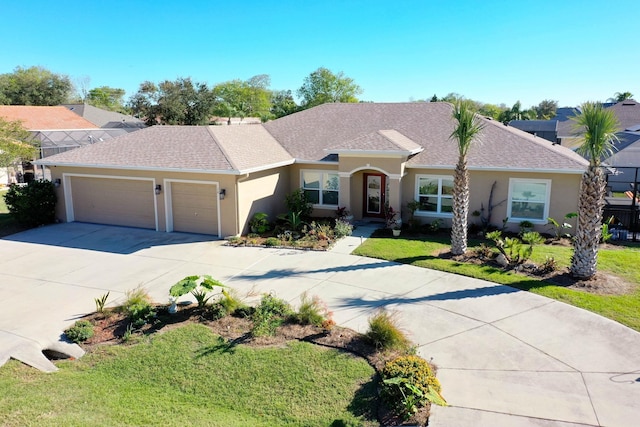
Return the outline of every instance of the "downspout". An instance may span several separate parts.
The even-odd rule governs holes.
[[[235,211],[236,229],[239,232],[236,234],[240,235],[242,231],[242,230],[239,229],[239,204],[240,200],[239,193],[239,184],[244,181],[248,179],[250,175],[250,173],[245,173],[244,176],[240,176],[240,177],[236,179],[235,186],[236,199],[235,206]]]

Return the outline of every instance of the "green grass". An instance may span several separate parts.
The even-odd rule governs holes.
[[[137,426],[156,425],[179,426],[283,426],[376,425],[368,416],[375,393],[374,371],[364,360],[347,354],[301,342],[292,342],[283,348],[253,348],[240,345],[231,347],[203,325],[193,325],[180,327],[131,346],[104,346],[76,361],[58,361],[60,371],[55,374],[45,374],[12,360],[0,370],[0,410],[3,425],[38,426]]]
[[[436,254],[451,247],[447,238],[435,237],[424,240],[405,238],[394,238],[374,237],[367,240],[355,250],[354,254],[393,261],[477,278],[529,291],[589,310],[616,321],[640,332],[640,248],[629,246],[618,249],[600,249],[598,259],[598,271],[610,273],[636,285],[635,291],[626,295],[598,295],[553,285],[543,281],[504,271],[500,268],[463,263],[448,259],[439,258]],[[572,248],[564,246],[540,245],[534,247],[532,260],[539,263],[544,261],[546,256],[554,257],[562,268],[569,266]],[[480,245],[480,241],[470,239],[469,248]]]

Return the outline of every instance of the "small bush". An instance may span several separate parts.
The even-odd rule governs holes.
[[[548,255],[545,259],[544,263],[539,267],[539,271],[541,274],[545,274],[550,273],[557,270],[558,268],[558,264],[554,257],[550,257]]]
[[[156,314],[155,310],[151,304],[151,300],[147,292],[142,288],[138,287],[138,288],[126,292],[126,299],[120,310],[126,314],[134,328],[139,329],[154,318]]]
[[[297,322],[303,325],[313,325],[321,328],[331,316],[331,314],[326,306],[318,296],[313,296],[310,300],[306,292],[301,295],[301,304],[295,316]]]
[[[279,246],[281,245],[281,241],[278,238],[274,237],[270,237],[265,240],[264,245],[268,247],[272,247]]]
[[[392,361],[387,362],[382,372],[382,386],[381,395],[386,404],[398,414],[407,418],[416,412],[418,408],[425,405],[427,401],[441,405],[446,406],[446,402],[441,395],[441,386],[435,375],[434,371],[427,361],[417,356],[400,356]]]
[[[353,230],[353,226],[348,222],[340,219],[336,221],[334,229],[334,233],[336,238],[340,238],[352,235]]]
[[[297,189],[289,194],[285,196],[285,201],[288,211],[289,212],[298,213],[301,217],[306,218],[310,216],[313,210],[313,206],[302,189]]]
[[[224,289],[222,291],[223,296],[218,302],[218,304],[222,305],[227,313],[231,315],[235,314],[239,310],[248,307],[242,303],[236,296],[235,292],[232,290],[228,291]],[[248,317],[247,315],[242,317]]]
[[[35,180],[30,182],[25,186],[12,185],[4,196],[6,204],[10,214],[16,221],[22,225],[30,227],[35,227],[48,224],[55,222],[55,208],[57,200],[54,184],[52,182],[44,180]]]
[[[274,335],[277,328],[294,314],[289,304],[285,301],[268,294],[265,294],[262,298],[260,303],[255,309],[252,315],[253,324],[252,331],[252,335],[257,336],[265,336]]]
[[[270,227],[267,214],[262,212],[256,212],[253,216],[249,223],[249,228],[252,233],[257,233],[261,234],[269,231]]]
[[[92,324],[88,321],[84,320],[79,320],[71,327],[64,331],[65,334],[69,340],[76,343],[80,343],[86,341],[94,335],[94,328]]]
[[[217,320],[222,318],[229,314],[224,306],[220,302],[216,302],[206,307],[202,314],[202,317],[209,320]]]
[[[96,308],[96,312],[100,313],[104,313],[106,302],[111,292],[107,292],[107,293],[98,298],[94,298],[94,300]]]
[[[398,327],[396,317],[385,310],[378,310],[369,320],[369,329],[365,335],[377,349],[388,350],[408,351],[410,347],[410,342],[402,330]]]

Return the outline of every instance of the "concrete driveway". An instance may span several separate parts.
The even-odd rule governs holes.
[[[640,420],[640,333],[593,314],[544,297],[483,281],[348,254],[360,241],[359,237],[347,238],[328,253],[256,248],[231,248],[201,236],[74,223],[38,228],[0,240],[0,366],[10,357],[30,362],[45,370],[52,368],[39,352],[45,348],[80,355],[78,348],[60,342],[61,332],[79,317],[95,309],[93,299],[109,291],[111,304],[124,297],[126,291],[143,285],[157,302],[166,302],[170,285],[190,274],[209,274],[241,292],[273,292],[296,305],[303,291],[319,296],[329,305],[338,324],[365,332],[371,311],[383,306],[398,311],[401,324],[418,346],[419,355],[435,362],[450,407],[433,409],[431,426],[635,426]],[[357,230],[366,234],[367,228]]]

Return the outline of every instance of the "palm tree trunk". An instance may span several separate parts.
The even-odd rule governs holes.
[[[579,278],[589,278],[596,274],[598,247],[601,236],[601,224],[604,204],[605,184],[604,173],[600,167],[591,165],[582,177],[581,184],[581,196],[578,203],[578,217],[571,268],[572,276]]]
[[[456,166],[454,177],[454,184],[452,206],[453,214],[451,236],[451,251],[453,255],[461,255],[465,253],[467,249],[467,223],[469,207],[469,181],[466,158],[461,156]]]

